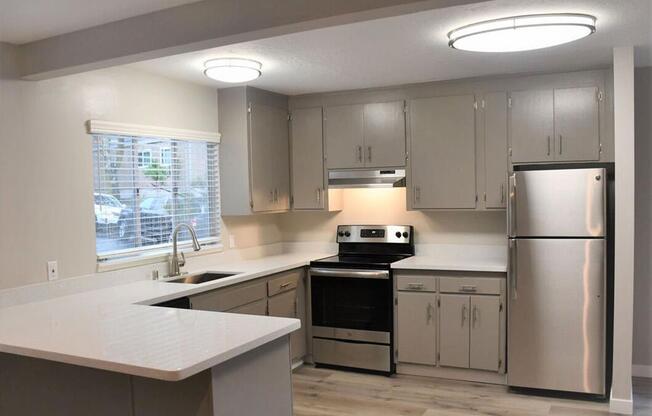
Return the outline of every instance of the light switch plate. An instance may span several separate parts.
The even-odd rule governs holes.
[[[47,272],[48,280],[51,281],[58,279],[58,265],[57,261],[48,261],[47,266],[48,267]]]

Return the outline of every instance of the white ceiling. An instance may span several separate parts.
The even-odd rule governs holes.
[[[152,12],[184,4],[195,2],[199,0],[0,0],[0,41],[16,44],[21,44],[79,30]]]
[[[262,88],[291,95],[308,93],[373,87],[497,74],[563,71],[600,67],[610,65],[613,46],[636,45],[640,64],[652,64],[650,24],[652,20],[652,0],[499,0],[470,5],[424,12],[286,35],[137,63],[129,66],[171,77],[221,88],[230,85],[210,80],[202,75],[203,63],[210,58],[236,56],[259,60],[263,65],[263,76],[248,84]],[[597,32],[589,37],[573,43],[544,50],[503,54],[483,54],[453,50],[447,46],[446,33],[456,27],[476,21],[514,15],[546,12],[571,12],[592,14],[597,17]]]

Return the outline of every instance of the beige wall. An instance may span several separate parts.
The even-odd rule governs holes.
[[[636,168],[636,226],[634,320],[633,364],[652,366],[652,194],[652,67],[645,67],[636,69],[635,80],[635,100]]]
[[[12,47],[0,44],[2,74],[0,82],[0,263],[4,266],[0,277],[0,289],[46,281],[46,261],[58,260],[60,277],[65,278],[95,273],[95,230],[93,212],[93,182],[91,141],[85,130],[85,120],[96,119],[212,131],[218,130],[216,90],[123,68],[109,69],[36,82],[10,79],[13,72]],[[233,233],[238,247],[277,242],[281,235],[274,216],[225,220],[224,229],[228,246],[228,233]]]
[[[489,212],[447,212],[443,211],[433,212],[407,211],[406,206],[405,188],[389,188],[387,189],[343,189],[343,210],[339,212],[295,212],[279,216],[284,241],[334,241],[334,232],[338,224],[406,224],[415,226],[415,243],[477,244],[506,245],[505,211]]]

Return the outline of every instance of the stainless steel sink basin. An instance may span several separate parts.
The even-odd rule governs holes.
[[[215,273],[209,272],[200,274],[184,276],[171,280],[165,282],[171,283],[175,283],[198,284],[221,279],[235,275],[239,273]]]

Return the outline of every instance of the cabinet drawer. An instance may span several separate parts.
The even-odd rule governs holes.
[[[253,315],[258,315],[262,316],[266,315],[267,311],[267,299],[262,299],[257,301],[231,309],[225,312]]]
[[[291,271],[282,273],[275,276],[270,279],[267,283],[267,290],[268,296],[273,296],[280,293],[292,290],[297,288],[299,280],[302,278],[303,269],[297,269]]]
[[[497,278],[473,278],[451,277],[440,277],[440,291],[443,293],[465,293],[488,294],[492,294],[497,295],[501,294],[501,279]]]
[[[269,314],[271,316],[292,318],[296,318],[298,313],[297,308],[297,293],[295,289],[269,298],[268,302]]]
[[[430,276],[420,276],[402,275],[398,275],[397,278],[397,289],[401,291],[412,291],[435,292],[437,289],[437,278]]]
[[[213,291],[196,295],[191,298],[193,309],[215,311],[226,311],[266,298],[266,289],[265,282],[251,284],[239,285],[232,288],[220,289]]]

